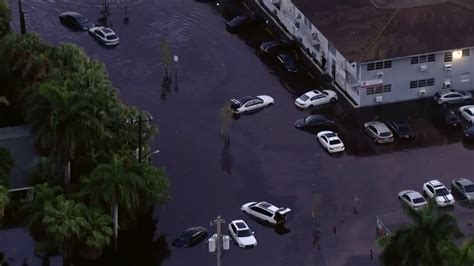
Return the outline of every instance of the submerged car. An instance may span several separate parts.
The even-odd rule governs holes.
[[[424,194],[431,198],[433,198],[438,206],[442,207],[447,206],[454,205],[455,201],[454,198],[450,192],[445,186],[444,184],[437,180],[433,180],[426,182],[423,186],[423,190]]]
[[[207,238],[208,234],[206,229],[203,227],[193,227],[186,230],[177,236],[175,240],[173,240],[172,245],[176,247],[190,247],[195,246]]]
[[[408,139],[410,138],[414,138],[415,136],[415,134],[412,129],[410,125],[406,122],[391,121],[387,121],[386,124],[395,134],[398,138]]]
[[[237,16],[232,19],[226,23],[226,28],[229,32],[234,34],[247,28],[248,28],[253,25],[256,24],[256,20],[252,18],[245,16]]]
[[[291,73],[297,72],[299,71],[298,64],[297,66],[296,60],[291,54],[287,53],[280,53],[277,57],[277,58],[281,63],[284,67],[287,72],[293,72]]]
[[[231,109],[235,114],[239,114],[248,112],[260,109],[274,104],[274,99],[271,97],[267,95],[261,95],[259,96],[248,96],[238,99],[231,99],[230,101],[231,105]]]
[[[474,125],[474,105],[467,105],[459,108],[460,113],[465,120],[470,124],[468,125]]]
[[[464,135],[464,140],[470,142],[470,141],[474,141],[474,126],[472,126],[470,127],[466,129],[465,128]]]
[[[461,196],[461,198],[468,201],[469,202],[474,202],[474,184],[471,180],[464,178],[457,178],[451,181],[451,188],[453,193],[456,193]]]
[[[307,92],[299,97],[295,100],[295,105],[300,108],[308,108],[318,106],[332,102],[336,102],[338,99],[337,93],[331,90],[312,90],[308,92]]]
[[[69,12],[65,12],[61,13],[59,17],[60,23],[69,28],[73,30],[77,30],[86,31],[90,28],[94,27],[94,24],[93,24],[84,16],[76,12],[72,12],[68,11]]]
[[[251,248],[256,246],[257,245],[257,241],[255,237],[254,236],[254,232],[250,230],[249,226],[242,220],[234,220],[229,223],[228,230],[230,234],[239,247],[244,248]]]
[[[468,101],[472,99],[472,95],[470,92],[462,91],[457,91],[453,89],[445,89],[440,92],[439,92],[434,95],[434,99],[437,103],[441,105],[454,104],[463,103]]]
[[[393,134],[390,130],[384,123],[377,121],[373,121],[369,122],[366,122],[363,126],[368,135],[374,140],[374,142],[381,144],[385,143],[389,143],[394,141]]]
[[[333,120],[329,119],[322,115],[316,115],[318,114],[314,115],[310,115],[303,119],[299,119],[294,123],[295,127],[299,129],[314,128],[322,128],[320,129],[326,128],[330,129],[331,128],[336,124]]]
[[[114,46],[119,44],[120,40],[119,38],[114,31],[110,28],[100,26],[102,27],[93,27],[89,29],[89,34],[104,45],[107,46]]]
[[[419,210],[427,206],[428,204],[424,197],[418,192],[413,190],[402,190],[398,195],[398,199],[406,206],[414,210]]]
[[[330,131],[322,131],[318,133],[317,132],[317,137],[322,146],[330,153],[333,153],[342,152],[346,149],[342,141],[337,134],[337,133]]]
[[[274,225],[279,224],[285,223],[287,219],[286,213],[290,213],[291,209],[282,207],[280,208],[272,204],[265,202],[250,202],[244,204],[241,208],[241,210],[250,215],[262,221],[267,222]]]
[[[281,41],[275,40],[273,41],[269,41],[261,43],[259,47],[259,52],[264,54],[273,55],[278,53],[279,52],[287,50],[291,50],[293,49],[297,46],[297,42],[293,40],[285,41]]]

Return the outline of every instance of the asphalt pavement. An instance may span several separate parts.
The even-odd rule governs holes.
[[[414,144],[396,144],[376,147],[361,131],[358,121],[366,118],[338,105],[327,112],[335,117],[343,140],[347,139],[348,152],[338,156],[328,155],[319,145],[314,134],[295,129],[292,123],[310,112],[298,110],[293,103],[298,92],[320,87],[320,83],[303,73],[296,77],[285,73],[273,60],[259,56],[255,49],[258,42],[272,38],[264,28],[237,36],[225,31],[225,19],[245,9],[234,9],[222,15],[221,8],[212,3],[178,0],[148,1],[110,0],[112,26],[121,39],[120,45],[113,49],[104,49],[85,32],[72,32],[59,25],[58,15],[64,11],[78,11],[95,21],[99,17],[100,3],[91,1],[51,0],[34,0],[23,3],[26,14],[27,29],[38,33],[50,43],[71,42],[83,47],[90,56],[104,62],[114,85],[125,103],[152,112],[160,132],[152,146],[162,151],[151,159],[155,165],[164,166],[172,184],[172,199],[164,206],[156,209],[158,234],[166,234],[168,243],[181,231],[191,226],[201,225],[214,232],[209,222],[220,215],[227,221],[245,218],[259,242],[257,248],[244,250],[234,246],[223,256],[223,265],[291,266],[300,265],[378,265],[375,241],[375,215],[400,210],[397,193],[405,188],[421,190],[423,182],[433,177],[447,183],[454,177],[472,177],[472,147],[464,145],[459,139],[441,131],[414,113],[413,118],[420,137]],[[275,99],[275,105],[254,114],[243,116],[231,123],[229,151],[224,149],[220,133],[220,109],[231,97],[268,94]],[[244,202],[263,200],[292,209],[286,226],[287,232],[278,231],[250,220],[239,209]],[[163,265],[175,266],[190,265],[215,265],[216,256],[208,252],[205,242],[193,248],[179,249],[171,247],[172,254]],[[173,83],[168,91],[162,92],[161,85],[164,72],[159,43],[166,40],[179,60],[172,65]],[[314,242],[311,212],[314,192],[321,195],[321,233],[319,247]],[[125,5],[131,22],[123,24]],[[380,107],[367,116],[374,117],[385,109]],[[17,13],[14,8],[13,27],[18,28]],[[358,197],[358,213],[354,215],[354,197]],[[140,250],[140,241],[132,245]],[[370,249],[374,252],[373,261],[370,256]]]

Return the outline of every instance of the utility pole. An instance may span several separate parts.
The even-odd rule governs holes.
[[[216,225],[217,233],[212,236],[209,240],[208,242],[209,246],[209,250],[211,253],[214,252],[216,253],[217,261],[217,266],[222,266],[222,261],[221,263],[222,255],[222,250],[229,250],[230,248],[230,240],[229,236],[223,236],[221,233],[221,225],[225,223],[225,220],[220,217],[220,214],[215,220],[210,222],[210,226]]]
[[[138,121],[139,127],[138,134],[138,161],[140,164],[142,156],[142,115],[143,114],[139,113]]]

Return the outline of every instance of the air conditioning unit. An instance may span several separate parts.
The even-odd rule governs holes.
[[[451,89],[451,81],[449,80],[447,80],[443,82],[443,88],[446,89]]]
[[[376,96],[375,98],[375,102],[378,103],[382,103],[383,101],[383,97],[381,96]]]
[[[379,72],[376,74],[376,78],[378,79],[382,79],[384,75],[384,73],[383,72]]]
[[[419,69],[421,72],[425,72],[427,69],[427,65],[421,65],[419,68]]]
[[[444,70],[447,71],[451,71],[452,69],[452,65],[451,64],[447,64],[444,66]]]
[[[419,89],[418,95],[422,97],[425,96],[426,96],[427,93],[426,89],[421,89],[420,91]]]

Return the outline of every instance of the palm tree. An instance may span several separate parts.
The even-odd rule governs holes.
[[[441,241],[438,246],[438,250],[439,250],[443,257],[443,263],[438,263],[446,266],[461,266],[474,265],[474,239],[466,240],[462,245],[459,246],[452,242],[447,240]]]
[[[14,160],[11,157],[9,150],[5,148],[0,146],[0,185],[4,185],[7,186],[10,173],[13,168],[15,164]]]
[[[58,195],[62,194],[62,189],[58,186],[51,187],[46,183],[35,185],[33,190],[35,197],[33,201],[28,201],[21,207],[20,212],[27,215],[27,225],[30,230],[34,235],[38,235],[42,236],[45,230],[43,226],[42,221],[45,215],[45,205],[50,204],[56,200]]]
[[[100,256],[103,248],[110,244],[111,239],[113,235],[112,224],[112,219],[110,215],[103,213],[102,209],[94,208],[89,208],[86,212],[85,218],[86,222],[85,228],[82,230],[81,235],[82,241],[86,248],[86,256],[92,259],[94,259]]]
[[[9,202],[8,192],[7,188],[4,187],[0,185],[0,225],[2,221],[4,216],[4,211]]]
[[[91,174],[90,179],[85,179],[84,182],[85,190],[90,192],[92,202],[102,202],[111,207],[114,226],[114,233],[115,239],[117,239],[118,233],[118,211],[119,205],[123,207],[127,210],[131,210],[138,206],[139,197],[137,191],[139,186],[138,182],[139,178],[136,174],[126,168],[124,164],[124,160],[114,156],[112,160],[109,164],[100,164]]]
[[[4,0],[0,0],[0,38],[1,38],[7,34],[10,33],[10,26],[9,24],[10,20],[10,16],[11,16],[8,4],[8,1]]]
[[[439,243],[443,241],[450,241],[463,235],[462,234],[454,217],[447,213],[439,210],[434,202],[430,202],[429,206],[423,210],[418,212],[406,207],[407,214],[411,219],[414,224],[405,226],[397,230],[392,234],[383,237],[377,241],[383,248],[380,258],[384,265],[390,266],[393,265],[437,265],[441,262],[443,257],[438,248]]]
[[[29,105],[31,107],[27,110],[26,117],[29,122],[32,129],[36,134],[36,138],[43,147],[51,147],[53,156],[64,166],[65,172],[65,184],[69,184],[71,177],[71,162],[74,158],[78,147],[89,147],[93,141],[102,131],[103,126],[96,114],[95,106],[94,108],[81,93],[68,91],[56,86],[53,82],[45,82],[40,85],[37,92],[29,100]]]
[[[71,249],[74,241],[79,239],[84,228],[87,228],[87,222],[84,216],[87,208],[84,204],[75,202],[76,201],[65,199],[64,195],[59,195],[54,202],[48,202],[45,204],[44,211],[45,215],[42,222],[46,228],[47,232],[50,237],[55,239],[63,251],[64,265],[68,265]]]

